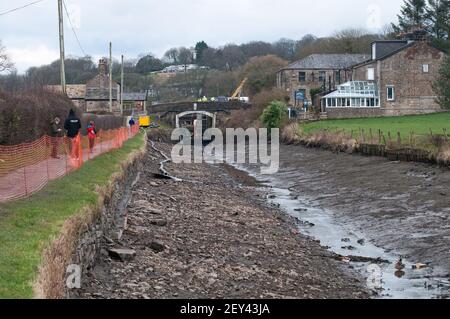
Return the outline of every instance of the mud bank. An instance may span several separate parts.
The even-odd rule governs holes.
[[[300,234],[295,220],[274,207],[267,204],[267,189],[253,187],[256,181],[228,167],[207,165],[180,165],[166,164],[166,168],[172,175],[181,178],[183,182],[156,178],[162,155],[148,147],[140,180],[133,189],[131,201],[127,207],[128,222],[121,239],[104,243],[101,256],[92,270],[83,277],[81,290],[77,290],[72,297],[100,299],[121,298],[161,298],[165,299],[182,298],[368,298],[369,294],[364,287],[365,279],[356,275],[348,266],[335,260],[336,255],[327,251],[316,241]],[[120,257],[110,253],[119,247],[128,253]],[[157,143],[157,148],[170,154],[169,145]]]
[[[120,171],[112,176],[108,186],[96,189],[99,195],[98,204],[87,207],[65,222],[61,233],[44,252],[43,261],[39,268],[38,276],[34,288],[36,298],[45,299],[58,299],[71,297],[74,290],[68,290],[66,280],[68,275],[67,270],[69,265],[76,265],[80,267],[83,274],[87,273],[95,263],[105,242],[120,238],[126,223],[126,212],[125,208],[130,199],[131,189],[138,179],[142,166],[142,160],[145,154],[146,145],[141,149],[136,151],[123,163]]]
[[[342,136],[338,134],[334,137],[332,134],[327,137],[308,138],[296,137],[294,139],[286,138],[284,142],[287,145],[300,145],[309,148],[314,148],[331,151],[336,153],[359,154],[363,156],[369,156],[384,157],[391,161],[414,162],[432,164],[448,168],[450,167],[450,159],[448,156],[448,146],[441,146],[437,152],[404,146],[391,142],[389,147],[385,145],[379,144],[362,143],[356,139],[348,138]]]
[[[310,235],[318,239],[336,253],[341,254],[386,259],[389,263],[382,267],[384,281],[388,281],[389,290],[382,291],[383,297],[406,298],[448,298],[450,294],[450,231],[450,170],[420,163],[409,163],[398,161],[390,161],[380,157],[366,157],[328,151],[296,145],[282,145],[280,153],[281,170],[269,178],[258,175],[259,169],[250,166],[242,167],[265,181],[266,185],[273,187],[274,203],[278,203],[304,223],[303,229]],[[396,273],[395,263],[402,256],[406,267],[403,273]],[[418,263],[427,264],[426,269],[414,270],[413,266]]]

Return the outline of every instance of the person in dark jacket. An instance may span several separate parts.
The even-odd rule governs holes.
[[[75,114],[75,112],[72,108],[69,113],[69,115],[65,122],[64,127],[67,133],[67,137],[72,138],[70,139],[76,138],[81,128],[81,121]]]
[[[62,130],[60,126],[61,121],[60,120],[57,116],[51,123],[51,140],[52,150],[51,157],[55,159],[58,159],[58,150],[60,134]]]
[[[72,108],[69,113],[69,115],[65,122],[64,127],[66,131],[67,136],[70,140],[69,144],[71,149],[71,154],[72,158],[77,159],[79,158],[79,148],[78,150],[79,145],[77,145],[77,139],[79,132],[81,128],[81,121],[75,114],[75,112]]]

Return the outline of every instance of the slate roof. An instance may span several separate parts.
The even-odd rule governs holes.
[[[313,54],[305,58],[295,62],[282,69],[282,70],[297,69],[331,69],[335,70],[342,69],[346,69],[351,67],[355,65],[371,59],[371,56],[366,54]]]
[[[407,40],[401,41],[392,40],[389,40],[385,41],[376,41],[372,44],[376,44],[376,55],[375,60],[381,59],[382,58],[392,53],[404,48],[404,47],[408,45],[408,41]]]
[[[146,92],[144,93],[123,93],[123,100],[126,101],[146,101],[147,99],[147,94]]]

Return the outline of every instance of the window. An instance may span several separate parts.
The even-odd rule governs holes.
[[[322,83],[326,80],[326,72],[324,71],[320,71],[319,74],[319,82]]]
[[[299,72],[299,82],[306,82],[306,72]]]
[[[395,90],[393,86],[387,86],[387,100],[390,101],[394,101],[395,99]]]
[[[428,64],[424,64],[422,67],[423,71],[423,73],[429,73],[429,65]]]
[[[376,80],[375,79],[375,69],[373,68],[368,68],[367,71],[367,80],[372,81]]]
[[[340,84],[341,82],[341,73],[340,71],[336,71],[335,74],[335,81]]]

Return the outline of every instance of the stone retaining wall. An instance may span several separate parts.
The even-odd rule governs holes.
[[[380,108],[327,108],[326,112],[329,119],[334,119],[355,118],[378,117],[384,116],[385,114],[384,110]]]
[[[128,161],[123,164],[121,171],[113,176],[108,186],[97,189],[99,196],[98,204],[92,207],[87,207],[75,216],[66,221],[60,235],[54,239],[43,255],[43,260],[39,268],[38,277],[34,285],[35,297],[42,299],[59,299],[71,297],[71,292],[67,287],[66,281],[71,274],[67,272],[69,265],[77,265],[82,272],[81,277],[81,285],[83,281],[83,276],[95,263],[101,252],[101,248],[105,242],[116,242],[121,238],[127,219],[126,207],[131,197],[131,190],[138,179],[142,168],[142,160],[146,151],[147,143],[144,147],[129,156]]]

